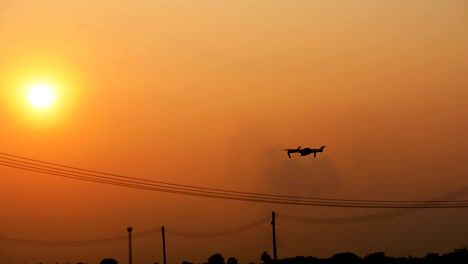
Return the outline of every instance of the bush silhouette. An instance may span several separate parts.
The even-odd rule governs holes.
[[[211,264],[224,264],[224,259],[220,253],[217,253],[215,254],[210,257],[209,256],[208,263]]]
[[[111,258],[107,258],[103,259],[100,263],[101,264],[118,264],[118,263],[115,259]]]

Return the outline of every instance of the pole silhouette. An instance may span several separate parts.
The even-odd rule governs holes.
[[[162,236],[163,248],[163,256],[164,264],[166,264],[166,254],[165,239],[165,233],[164,226],[161,227],[162,232]]]
[[[276,238],[275,223],[275,215],[276,215],[274,211],[272,213],[272,221],[271,221],[273,236],[273,248],[274,260],[276,263],[277,259],[276,242]]]
[[[131,237],[132,227],[128,227],[127,229],[129,236],[129,264],[132,264],[132,246]]]

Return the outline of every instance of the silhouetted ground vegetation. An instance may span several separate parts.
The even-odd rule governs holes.
[[[261,264],[401,264],[468,264],[468,248],[464,248],[456,249],[452,252],[441,255],[437,253],[429,253],[425,256],[421,258],[409,256],[407,257],[396,257],[386,256],[384,252],[377,252],[369,254],[363,257],[360,257],[353,253],[349,252],[338,253],[326,259],[309,256],[301,256],[279,259],[275,262],[268,252],[263,252],[260,257]],[[226,261],[220,252],[208,257],[208,261],[202,264],[238,264],[236,257],[229,257]],[[107,258],[101,261],[100,264],[119,264],[115,259]],[[193,264],[192,262],[184,261],[180,264]],[[252,261],[248,263],[251,264],[258,263],[258,261]],[[76,264],[84,264],[86,263],[79,262]]]
[[[446,254],[440,255],[437,253],[429,253],[425,256],[421,258],[409,256],[407,257],[396,257],[386,256],[384,252],[375,252],[362,257],[350,252],[338,253],[326,259],[309,256],[295,256],[297,257],[279,259],[275,262],[268,252],[263,252],[260,257],[261,264],[401,264],[468,264],[468,249],[465,247]],[[217,253],[208,258],[208,261],[202,264],[237,264],[237,259],[230,257],[226,262],[220,253]],[[181,264],[193,264],[192,262],[185,261]],[[252,261],[249,264],[259,263],[256,261]]]
[[[278,259],[277,263],[276,263],[266,251],[261,256],[262,264],[401,264],[399,263],[410,264],[468,264],[468,249],[466,248],[457,249],[452,252],[446,254],[440,255],[437,253],[429,253],[424,257],[420,258],[408,256],[409,257],[395,257],[387,256],[382,252],[371,253],[364,257],[360,257],[355,254],[349,252],[339,253],[334,255],[330,258],[326,259],[321,259],[311,256],[306,257],[302,256],[291,258]]]

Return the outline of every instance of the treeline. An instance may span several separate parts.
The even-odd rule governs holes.
[[[347,252],[335,254],[331,258],[323,259],[310,256],[306,257],[302,256],[298,256],[293,258],[285,258],[275,261],[267,252],[263,252],[260,258],[262,264],[468,264],[468,249],[466,248],[456,249],[452,252],[441,255],[437,253],[429,253],[425,256],[421,258],[409,256],[407,257],[395,257],[387,256],[382,252],[371,253],[364,257],[360,257],[353,253]],[[217,253],[208,258],[208,262],[202,264],[238,264],[237,259],[233,257],[229,257],[226,261],[221,254]],[[180,264],[193,264],[192,262],[185,261]],[[249,264],[254,264],[254,262],[250,262]]]
[[[280,259],[276,262],[271,258],[267,252],[264,252],[261,258],[263,264],[401,264],[468,264],[468,248],[462,248],[460,249],[456,249],[452,252],[441,255],[437,253],[429,253],[425,256],[421,258],[415,257],[395,257],[387,256],[382,252],[377,252],[369,254],[362,258],[353,253],[348,252],[335,254],[331,258],[325,259],[321,259],[311,256],[307,257],[299,256],[292,258],[288,258]]]
[[[362,258],[353,253],[347,252],[335,254],[330,258],[322,259],[311,256],[306,257],[302,256],[297,256],[293,258],[278,259],[276,262],[266,251],[260,256],[261,264],[401,264],[468,264],[468,249],[466,248],[456,249],[452,252],[446,254],[440,255],[437,253],[429,253],[425,256],[421,258],[415,257],[395,257],[387,256],[382,252],[377,252],[369,254]],[[208,261],[202,264],[238,264],[236,257],[229,257],[226,261],[220,253],[217,253],[208,258]],[[119,264],[115,259],[109,258],[101,260],[100,264]],[[184,261],[180,264],[195,264],[188,261]],[[76,264],[87,264],[80,262]],[[254,264],[254,262],[250,262],[249,264]],[[153,264],[158,264],[157,262]]]

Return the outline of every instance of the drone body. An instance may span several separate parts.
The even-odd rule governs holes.
[[[309,155],[313,153],[315,158],[317,153],[319,152],[323,152],[323,151],[325,147],[326,146],[322,146],[318,149],[304,148],[302,150],[300,145],[297,149],[282,149],[286,151],[287,151],[288,157],[291,158],[291,153],[299,153],[302,155],[300,156],[305,156]]]

